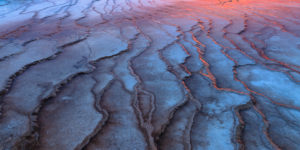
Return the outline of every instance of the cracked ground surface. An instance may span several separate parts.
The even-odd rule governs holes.
[[[30,0],[26,1],[8,0],[0,0],[0,150],[120,150],[230,150],[234,149],[247,150],[300,150],[300,0],[242,0],[236,1],[208,0],[56,0]]]

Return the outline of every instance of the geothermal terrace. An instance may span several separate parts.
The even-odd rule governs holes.
[[[300,0],[294,0],[130,0],[0,0],[0,150],[217,150],[300,150]]]

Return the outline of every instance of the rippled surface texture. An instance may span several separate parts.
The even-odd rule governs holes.
[[[237,1],[207,0],[27,0],[0,0],[0,150],[77,150],[81,149],[90,150],[224,150],[242,149],[253,150],[300,150],[300,0],[241,0]]]

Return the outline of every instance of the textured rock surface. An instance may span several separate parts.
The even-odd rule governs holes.
[[[213,150],[224,149],[269,150],[273,149],[300,150],[300,0],[180,0],[31,0],[27,1],[9,0],[0,0],[0,150],[77,150],[81,149],[92,150],[157,150]]]

